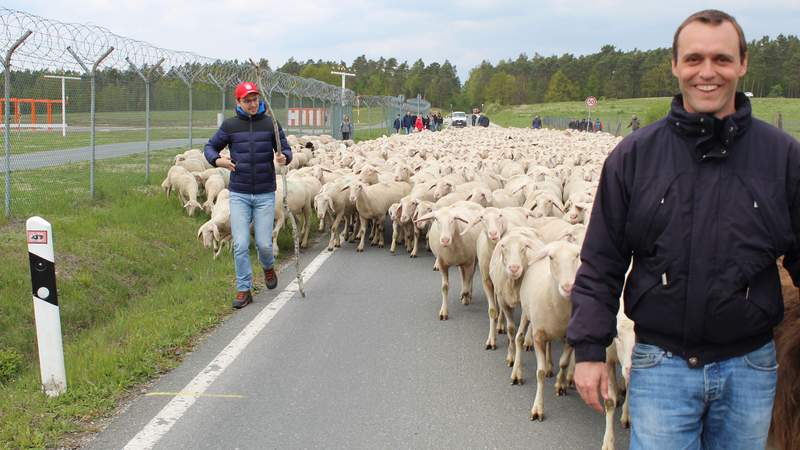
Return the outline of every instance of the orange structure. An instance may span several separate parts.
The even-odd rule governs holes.
[[[18,127],[21,125],[21,111],[20,104],[29,105],[31,120],[31,124],[35,128],[37,121],[37,115],[36,104],[46,104],[47,126],[52,125],[53,104],[62,104],[62,100],[41,99],[21,98],[10,98],[10,104],[13,105],[14,113],[14,121]],[[0,122],[4,121],[5,105],[5,98],[0,97]]]

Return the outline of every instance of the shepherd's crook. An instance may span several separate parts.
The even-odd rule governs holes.
[[[295,258],[296,274],[298,285],[298,289],[302,297],[305,298],[302,274],[299,261],[299,239],[297,225],[294,217],[288,207],[287,195],[288,195],[286,175],[288,174],[288,167],[284,166],[286,170],[282,177],[283,196],[282,203],[284,211],[284,215],[289,217],[292,228]],[[264,94],[263,85],[263,80],[260,67],[251,59],[250,62],[255,67],[258,80],[258,84],[261,96],[266,106],[267,114],[272,118],[274,135],[276,144],[275,149],[275,153],[282,153],[282,147],[277,120],[271,108],[268,98]]]

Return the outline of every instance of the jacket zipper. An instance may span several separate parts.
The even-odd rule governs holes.
[[[254,151],[253,132],[253,118],[251,115],[249,118],[249,149],[251,164],[251,193],[255,194],[256,187],[255,180],[255,156]]]

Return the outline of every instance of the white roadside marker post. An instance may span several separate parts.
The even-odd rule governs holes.
[[[36,216],[28,219],[26,223],[28,249],[29,253],[34,309],[39,355],[40,370],[43,390],[49,396],[53,397],[65,393],[67,388],[63,349],[60,315],[56,285],[52,228],[51,224],[40,217]]]

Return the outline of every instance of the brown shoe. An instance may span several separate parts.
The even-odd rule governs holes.
[[[268,289],[275,289],[277,285],[278,281],[276,271],[275,273],[274,267],[267,268],[269,269],[264,269],[265,283]]]
[[[239,291],[236,296],[232,303],[233,308],[240,309],[253,302],[251,291],[247,291]]]

